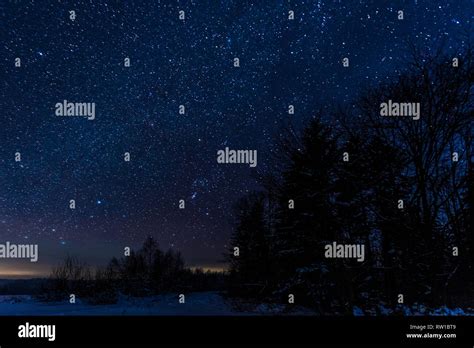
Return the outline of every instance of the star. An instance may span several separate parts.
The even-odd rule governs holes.
[[[374,1],[355,2],[319,0],[289,3],[282,0],[269,7],[265,1],[242,7],[232,2],[182,3],[188,22],[156,21],[163,16],[163,6],[133,5],[110,2],[106,5],[77,1],[77,19],[73,22],[64,6],[56,1],[44,7],[38,2],[26,2],[20,6],[11,0],[2,7],[3,24],[0,39],[5,49],[0,106],[2,111],[0,191],[0,239],[14,238],[28,233],[30,240],[36,238],[42,243],[75,247],[77,241],[92,240],[99,245],[111,240],[120,245],[135,245],[150,234],[164,245],[189,243],[183,251],[186,260],[209,258],[211,262],[219,260],[232,232],[231,220],[235,203],[248,192],[261,189],[261,184],[249,168],[217,164],[216,152],[226,147],[258,150],[258,172],[272,172],[271,156],[280,152],[274,140],[288,120],[288,104],[296,106],[290,122],[300,129],[318,110],[331,111],[333,106],[350,102],[365,88],[379,81],[389,82],[403,71],[407,52],[403,42],[410,41],[427,50],[444,41],[449,51],[456,52],[469,43],[463,41],[463,29],[472,19],[472,4],[467,1],[420,0],[403,3],[405,20],[396,20],[399,8]],[[96,119],[55,116],[55,104],[65,101],[95,104]],[[192,203],[184,209],[176,209],[176,201],[187,196]],[[103,264],[112,256],[109,247],[103,247]],[[234,57],[240,58],[240,69],[230,69]],[[350,57],[350,67],[346,69],[341,66],[342,57]],[[21,163],[13,162],[15,151],[21,152]],[[295,20],[288,20],[288,10],[294,10]],[[186,107],[185,115],[179,115],[179,105]],[[130,153],[130,161],[124,161],[124,153]],[[130,58],[130,66],[125,66],[124,57]],[[20,67],[14,66],[17,56],[21,61]],[[76,209],[68,208],[74,198]],[[51,252],[51,264],[58,263]],[[205,247],[212,244],[215,250]]]

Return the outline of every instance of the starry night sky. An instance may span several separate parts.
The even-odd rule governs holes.
[[[320,109],[329,110],[339,103],[350,101],[363,89],[394,76],[403,70],[410,41],[425,50],[442,45],[455,56],[465,43],[463,33],[472,29],[474,0],[340,1],[137,1],[135,5],[128,1],[2,1],[0,5],[0,111],[0,243],[39,243],[40,263],[0,260],[0,276],[44,274],[68,252],[94,265],[122,255],[124,246],[139,246],[148,234],[155,236],[163,249],[173,248],[181,251],[190,266],[220,267],[231,230],[232,206],[238,198],[258,186],[255,179],[257,170],[270,169],[274,139],[288,119],[298,127]],[[227,146],[233,149],[258,149],[258,166],[217,164],[215,152]],[[75,102],[96,102],[96,120],[55,116],[55,104],[64,100]],[[340,61],[345,57],[350,58],[350,68],[343,68]],[[131,162],[123,161],[123,152],[131,152]],[[21,152],[22,162],[14,162],[14,152]],[[186,199],[186,209],[178,209],[179,199]],[[288,20],[288,10],[295,10],[295,21]],[[76,210],[69,209],[69,199],[76,199]],[[295,105],[295,115],[288,115],[289,104]],[[180,104],[187,108],[184,116],[177,112]],[[178,20],[179,10],[185,11],[186,20]],[[398,10],[404,10],[404,20],[397,20]],[[240,58],[240,68],[232,66],[235,57]],[[131,67],[123,67],[126,56],[130,58]],[[69,17],[70,9],[77,13],[74,22]],[[17,68],[14,64],[18,56],[23,66]]]

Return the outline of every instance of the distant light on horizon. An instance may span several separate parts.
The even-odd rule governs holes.
[[[37,272],[37,273],[29,271],[21,271],[16,270],[8,271],[2,271],[4,270],[0,271],[0,279],[22,279],[41,278],[48,277],[48,273]]]
[[[42,278],[46,278],[50,276],[53,265],[43,264],[41,268],[35,267],[35,269],[21,268],[16,265],[8,265],[0,266],[0,279],[23,279]],[[223,272],[228,270],[228,266],[225,264],[195,264],[195,265],[186,266],[193,270],[200,269],[207,273],[207,271],[214,272]]]
[[[214,272],[223,272],[228,270],[228,268],[226,264],[218,264],[214,265],[208,264],[204,264],[206,265],[196,265],[190,266],[188,267],[192,270],[200,269],[204,271],[205,272],[209,271]]]
[[[8,264],[0,264],[0,279],[20,279],[43,278],[50,276],[52,266],[48,264],[30,264],[32,265],[24,264],[16,264],[12,263]]]

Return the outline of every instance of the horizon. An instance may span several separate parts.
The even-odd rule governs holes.
[[[67,243],[57,243],[53,241],[44,241],[39,244],[38,250],[40,250],[37,262],[31,262],[27,259],[12,259],[4,258],[0,264],[0,278],[19,279],[29,279],[49,276],[53,268],[62,262],[66,256],[73,256],[84,262],[93,269],[106,266],[114,257],[119,259],[126,256],[124,256],[123,244],[118,242],[88,241],[75,242],[73,248]],[[223,271],[227,269],[227,262],[223,259],[216,261],[212,258],[198,257],[186,257],[183,252],[176,248],[160,249],[163,251],[171,250],[182,253],[186,267],[190,269],[201,268],[205,271]],[[130,245],[131,250],[139,250],[143,243],[138,243],[134,245]],[[33,239],[22,244],[35,244]]]
[[[51,276],[51,272],[47,273],[48,272],[42,273],[33,273],[26,271],[18,271],[16,270],[11,273],[5,273],[0,270],[0,280],[25,280],[42,279],[46,279]],[[223,273],[228,270],[228,267],[224,267],[219,265],[211,265],[207,264],[203,265],[189,265],[185,264],[185,268],[192,270],[200,269],[205,272],[209,271],[213,273]]]

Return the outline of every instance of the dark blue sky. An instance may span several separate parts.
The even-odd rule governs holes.
[[[75,254],[92,264],[99,264],[120,253],[124,246],[138,246],[149,233],[156,237],[164,249],[171,247],[181,250],[190,265],[217,265],[230,235],[231,208],[237,199],[256,186],[255,171],[271,168],[271,147],[282,123],[289,120],[299,126],[319,109],[328,110],[355,97],[362,89],[394,76],[405,67],[409,41],[427,52],[441,45],[454,56],[465,43],[465,32],[472,32],[473,0],[351,1],[209,1],[152,1],[144,2],[104,1],[3,1],[0,5],[0,107],[2,118],[0,133],[0,242],[39,243],[41,264],[0,260],[0,276],[22,272],[43,273],[67,252]],[[218,165],[215,152],[227,146],[234,149],[258,149],[258,165],[256,169],[243,165]],[[63,118],[55,116],[55,104],[64,101],[96,103],[96,118],[92,122],[82,118]],[[350,58],[350,68],[343,68],[340,61],[345,57]],[[186,209],[178,210],[178,199],[186,199]],[[131,152],[131,162],[123,162],[123,152]],[[76,199],[77,209],[69,210],[69,199]],[[21,152],[22,162],[14,162],[14,152]],[[288,10],[295,10],[295,21],[288,20]],[[287,113],[289,104],[295,105],[295,116]],[[186,115],[177,113],[180,104],[186,107]],[[178,19],[180,9],[185,11],[185,22]],[[398,10],[404,10],[404,20],[397,20]],[[131,67],[123,67],[126,56],[131,59]],[[21,68],[14,67],[16,57],[21,58]],[[233,67],[233,60],[240,58],[240,68]],[[77,14],[74,21],[69,19],[71,9]]]

